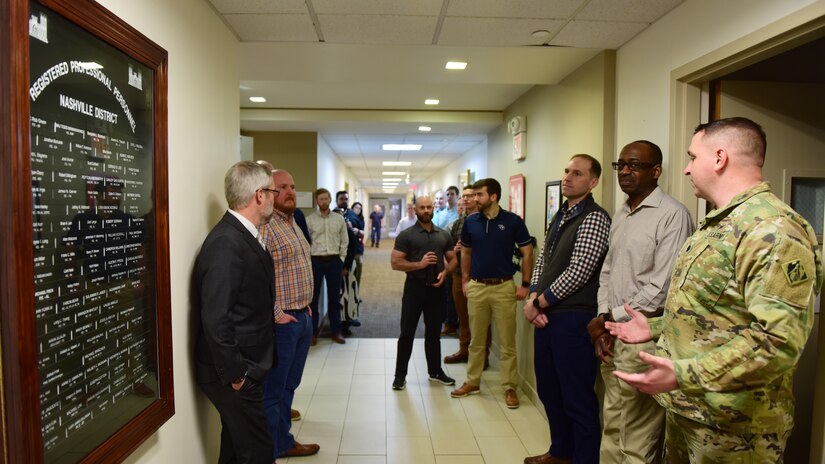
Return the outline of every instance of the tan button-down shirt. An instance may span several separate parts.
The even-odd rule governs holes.
[[[686,207],[662,191],[658,186],[635,210],[631,211],[627,201],[613,217],[609,239],[609,249],[600,273],[598,297],[598,313],[605,313],[610,309],[615,320],[625,320],[628,316],[623,306],[626,302],[634,309],[655,313],[661,311],[666,300],[673,262],[682,245],[693,232],[694,228],[690,215]]]
[[[317,211],[307,217],[307,223],[312,240],[311,249],[311,255],[316,256],[339,255],[342,261],[345,259],[349,240],[348,241],[347,227],[343,217],[339,214],[329,212],[326,216]]]

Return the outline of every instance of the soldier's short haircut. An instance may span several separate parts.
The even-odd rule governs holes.
[[[587,154],[576,154],[569,159],[572,160],[576,158],[580,158],[585,159],[590,161],[590,169],[591,175],[598,179],[600,177],[602,170],[601,165],[598,160],[591,156]]]
[[[319,198],[317,197],[324,194],[331,196],[330,191],[325,188],[318,188],[314,193],[315,198]]]
[[[636,140],[630,144],[643,144],[648,146],[653,159],[652,161],[656,164],[662,164],[663,160],[663,155],[660,147],[654,143],[650,141],[646,140]]]
[[[455,186],[449,186],[447,189],[448,192],[452,190],[455,195],[456,196],[460,196],[460,193],[457,187]]]
[[[231,167],[226,173],[224,183],[225,195],[229,208],[233,210],[238,210],[248,206],[252,198],[259,189],[267,187],[271,183],[271,178],[269,170],[259,164],[252,161],[240,161]]]
[[[348,192],[344,190],[337,192],[335,198],[337,203],[339,197],[344,194],[347,194],[348,196]]]
[[[759,166],[763,165],[765,157],[767,144],[766,139],[766,134],[760,125],[750,119],[742,117],[730,117],[698,125],[695,130],[694,134],[704,131],[705,136],[711,136],[719,133],[731,131],[735,133],[741,144],[741,148],[745,154],[753,157],[758,162]]]
[[[497,202],[501,199],[501,185],[496,179],[492,178],[484,178],[475,182],[472,187],[476,190],[486,187],[487,194],[491,196],[495,193]]]

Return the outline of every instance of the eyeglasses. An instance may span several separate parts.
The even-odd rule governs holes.
[[[260,188],[261,191],[270,192],[274,193],[272,194],[276,194],[280,193],[280,191],[275,189],[264,188]]]
[[[657,165],[657,163],[653,163],[641,162],[633,161],[629,163],[622,161],[617,162],[612,162],[611,165],[614,170],[618,171],[622,171],[626,167],[635,172],[653,167]]]

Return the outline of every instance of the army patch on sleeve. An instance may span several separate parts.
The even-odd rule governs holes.
[[[808,281],[810,277],[804,266],[799,259],[796,259],[782,264],[782,268],[785,274],[786,279],[790,285],[794,286]]]

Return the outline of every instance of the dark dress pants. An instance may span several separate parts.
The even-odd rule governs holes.
[[[452,273],[445,278],[444,286],[447,290],[446,293],[446,314],[444,323],[455,329],[458,329],[460,324],[456,310],[452,291],[453,281]]]
[[[381,237],[381,227],[372,227],[371,232],[371,246],[373,243],[376,247],[379,245]]]
[[[549,451],[554,457],[572,459],[574,464],[599,463],[601,432],[598,401],[594,389],[597,372],[597,360],[586,327],[595,314],[580,312],[565,312],[555,313],[551,310],[547,313],[549,322],[543,329],[536,328],[534,338],[534,362],[538,394],[545,408],[550,427],[552,444]]]
[[[267,426],[263,404],[263,390],[261,384],[252,380],[248,379],[239,391],[235,391],[230,385],[223,385],[218,382],[212,382],[200,384],[202,390],[219,412],[222,426],[220,451],[218,464],[226,464],[244,463],[255,464],[268,464],[272,463],[273,445]]]
[[[341,333],[341,292],[343,263],[338,256],[326,257],[311,256],[314,286],[312,301],[310,305],[312,309],[312,321],[313,335],[318,337],[320,329],[320,314],[318,307],[323,281],[326,280],[327,288],[327,304],[331,335],[336,335]]]
[[[444,285],[437,287],[428,286],[423,281],[407,276],[405,283],[402,299],[401,320],[400,325],[401,331],[397,347],[397,359],[395,376],[405,377],[408,372],[408,363],[412,353],[414,339],[419,319],[423,312],[425,328],[425,349],[428,371],[431,375],[439,372],[441,368],[441,361],[440,338],[441,324],[444,319],[446,298]]]

